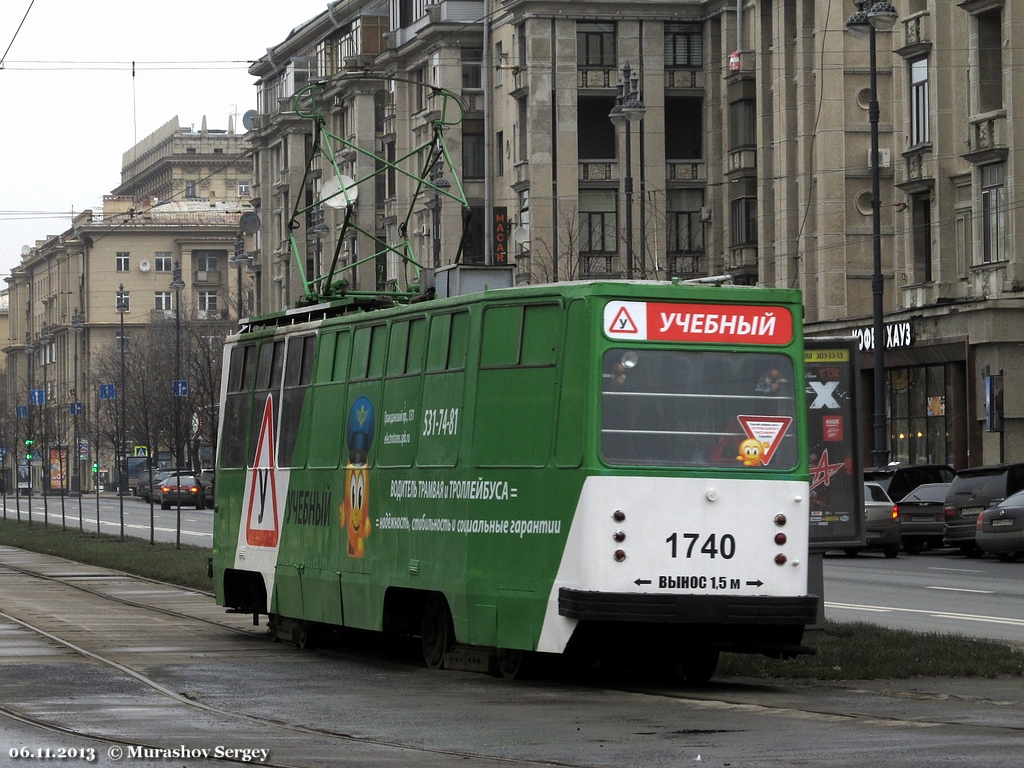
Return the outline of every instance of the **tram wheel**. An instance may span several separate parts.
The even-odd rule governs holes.
[[[712,677],[716,671],[719,658],[719,652],[717,648],[705,647],[697,647],[689,650],[680,660],[680,666],[687,681],[696,685],[706,684]]]
[[[445,654],[450,650],[454,634],[446,600],[441,595],[433,594],[428,596],[423,606],[421,630],[422,651],[425,665],[430,669],[441,669],[444,665]]]
[[[497,673],[503,678],[511,680],[523,677],[527,665],[528,653],[519,649],[498,648],[496,652],[495,664]]]

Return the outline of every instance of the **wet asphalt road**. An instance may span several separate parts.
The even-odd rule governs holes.
[[[677,683],[654,688],[589,674],[554,674],[531,681],[511,682],[472,672],[433,672],[418,665],[413,648],[357,633],[316,653],[270,642],[248,617],[226,615],[206,596],[0,546],[0,765],[83,764],[81,759],[10,758],[10,749],[46,750],[97,748],[95,766],[204,766],[225,763],[196,757],[145,758],[140,749],[267,749],[272,765],[441,768],[553,765],[646,768],[689,766],[1017,766],[1024,737],[1024,685],[1020,679],[767,684],[760,681],[725,680],[697,690]],[[109,596],[224,622],[221,627],[144,609],[71,588],[70,582]],[[66,730],[46,730],[9,719],[6,708]],[[46,571],[62,581],[46,581],[9,570],[4,564]],[[24,624],[48,631],[52,637],[37,634]],[[94,655],[85,657],[67,643]]]

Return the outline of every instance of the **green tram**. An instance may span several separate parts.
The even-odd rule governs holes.
[[[426,664],[434,669],[480,658],[513,677],[531,652],[572,655],[627,665],[656,659],[677,662],[691,681],[711,678],[721,650],[787,657],[809,650],[801,645],[804,626],[815,621],[818,597],[808,594],[808,466],[804,401],[801,303],[797,291],[717,285],[619,281],[575,282],[498,289],[402,304],[351,296],[244,322],[225,348],[213,560],[217,601],[233,611],[268,615],[271,633],[304,646],[312,630],[332,625],[420,636]]]

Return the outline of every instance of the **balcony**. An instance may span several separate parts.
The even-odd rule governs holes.
[[[903,30],[903,46],[893,51],[905,59],[914,59],[929,53],[932,48],[933,33],[930,12],[922,11],[901,19]]]
[[[666,69],[665,74],[665,89],[679,89],[704,90],[706,77],[702,70],[694,69]]]
[[[617,255],[608,253],[589,254],[581,252],[579,259],[578,279],[603,279],[620,276],[617,270],[619,260]]]
[[[579,181],[618,181],[619,175],[618,171],[619,169],[618,163],[614,161],[581,161],[579,164]]]
[[[936,161],[931,144],[923,144],[903,153],[905,164],[905,180],[896,186],[909,195],[920,194],[934,188],[936,177]]]
[[[221,273],[218,271],[198,270],[193,273],[193,281],[195,284],[210,285],[217,285],[221,283]]]
[[[677,277],[683,279],[691,279],[708,276],[706,251],[682,251],[668,253],[667,269],[669,278]]]
[[[619,74],[617,68],[605,68],[582,68],[578,69],[578,87],[582,89],[593,89],[591,88],[603,89],[614,88],[618,82]]]
[[[706,182],[707,178],[706,173],[706,163],[702,160],[670,160],[666,162],[666,179],[670,182],[676,181],[681,182],[695,181],[696,182]]]
[[[964,154],[965,159],[976,165],[982,165],[1005,161],[1008,156],[1007,132],[1008,132],[1006,115],[1004,109],[979,115],[969,118],[969,147],[968,152]]]

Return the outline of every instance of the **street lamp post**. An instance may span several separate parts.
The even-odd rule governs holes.
[[[615,105],[609,114],[609,118],[615,126],[624,128],[625,150],[625,167],[624,187],[626,214],[626,276],[629,280],[633,277],[634,263],[633,206],[632,150],[631,125],[642,120],[646,110],[644,102],[640,99],[639,88],[639,75],[632,71],[627,60],[621,69],[621,79],[617,86],[618,92]]]
[[[78,499],[80,530],[84,529],[82,502],[83,491],[82,487],[79,421],[79,417],[82,405],[78,398],[79,394],[78,380],[79,350],[79,340],[84,328],[84,317],[77,307],[73,314],[71,322],[72,338],[74,345],[74,382],[72,392],[72,396],[74,416],[74,454],[72,489],[77,493]]]
[[[26,332],[26,339],[25,350],[27,355],[28,369],[29,404],[28,417],[28,428],[26,444],[26,462],[28,478],[27,513],[29,527],[32,523],[32,497],[33,483],[32,460],[32,450],[29,446],[33,444],[33,423],[32,414],[34,377],[33,372],[33,353],[35,348],[32,342],[31,332]]]
[[[125,347],[124,314],[129,309],[122,282],[119,286],[117,296],[116,311],[119,315],[120,335],[120,407],[119,438],[117,448],[118,489],[120,524],[120,540],[124,541],[124,494],[126,483],[126,479],[124,470],[126,446],[126,420],[125,415],[127,396],[125,381]]]
[[[871,147],[873,266],[872,278],[873,324],[874,443],[871,462],[876,466],[885,466],[888,457],[885,400],[885,354],[883,283],[881,245],[879,142],[879,109],[877,87],[876,30],[889,30],[894,25],[898,15],[893,5],[883,0],[873,3],[868,11],[869,0],[855,0],[857,11],[848,18],[847,27],[850,31],[860,34],[868,33],[869,41],[870,101],[869,112]]]
[[[441,268],[441,190],[448,190],[452,184],[444,176],[444,166],[440,156],[432,167],[430,181],[435,188],[432,215],[432,257],[434,270]]]
[[[180,262],[176,262],[172,273],[173,279],[170,287],[175,293],[175,373],[176,379],[173,389],[175,417],[175,469],[182,469],[181,454],[180,398],[181,394],[178,390],[181,377],[180,332],[180,292],[185,286],[182,276],[182,268]],[[176,539],[176,548],[180,549],[181,521],[181,508],[180,475],[178,475],[177,512]],[[153,534],[151,525],[151,544]],[[239,321],[242,316],[239,312]]]
[[[49,430],[47,402],[48,396],[47,371],[47,359],[49,346],[52,339],[48,325],[45,321],[42,326],[39,342],[41,355],[41,362],[43,373],[43,386],[41,403],[42,413],[42,435],[41,446],[42,450],[41,463],[41,491],[44,504],[44,527],[48,527],[48,491],[51,484],[51,469],[49,447]]]

